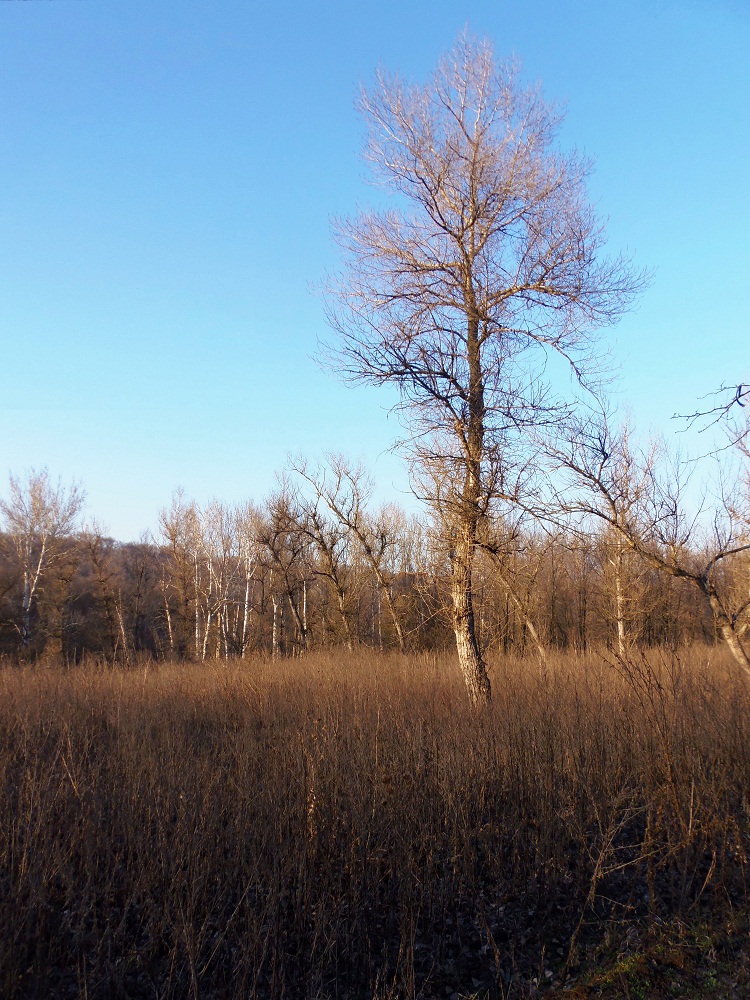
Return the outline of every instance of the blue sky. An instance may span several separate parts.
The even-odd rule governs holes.
[[[197,500],[263,498],[290,451],[314,456],[327,448],[366,458],[377,474],[380,496],[406,499],[407,481],[399,460],[386,451],[400,432],[386,391],[343,386],[314,362],[318,340],[327,333],[315,286],[336,262],[328,230],[331,215],[351,213],[372,198],[358,154],[362,129],[353,106],[358,88],[380,65],[423,79],[463,26],[492,39],[499,55],[518,54],[527,81],[541,80],[547,99],[568,104],[561,140],[595,157],[590,194],[608,223],[610,248],[626,250],[655,275],[637,310],[606,335],[620,370],[619,396],[639,426],[673,433],[672,413],[693,409],[699,397],[724,382],[748,381],[750,234],[750,7],[745,0],[559,0],[436,2],[223,3],[10,2],[0,4],[0,476],[46,465],[52,474],[81,480],[89,495],[88,509],[114,536],[127,541],[150,527],[178,484]]]

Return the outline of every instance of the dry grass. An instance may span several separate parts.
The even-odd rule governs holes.
[[[600,659],[558,659],[546,674],[530,663],[497,661],[492,710],[472,716],[453,660],[322,653],[292,661],[110,669],[93,663],[67,671],[55,666],[0,670],[0,995],[7,997],[448,997],[453,993],[516,998],[565,981],[581,961],[676,917],[714,927],[745,909],[750,779],[749,698],[715,651],[697,650],[678,657],[659,654],[615,667]]]

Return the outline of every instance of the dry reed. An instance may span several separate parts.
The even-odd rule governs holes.
[[[527,662],[500,660],[493,665],[494,698],[490,711],[474,715],[467,706],[456,665],[450,658],[321,653],[287,661],[256,660],[205,665],[148,665],[124,671],[93,662],[69,670],[42,666],[0,669],[0,994],[4,997],[445,997],[452,993],[521,998],[534,980],[562,981],[585,952],[633,927],[679,915],[713,921],[746,904],[750,754],[747,695],[715,651],[695,650],[681,656],[656,654],[619,663],[558,657],[545,672]]]

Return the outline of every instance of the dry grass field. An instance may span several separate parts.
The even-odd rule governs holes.
[[[587,997],[750,996],[746,969],[750,772],[750,698],[719,651],[699,648],[676,655],[658,652],[623,663],[559,656],[544,673],[535,662],[494,661],[492,709],[472,714],[453,659],[330,652],[277,662],[261,659],[204,665],[143,665],[125,670],[94,662],[68,669],[50,664],[0,669],[0,996],[12,997],[519,998],[539,995]]]

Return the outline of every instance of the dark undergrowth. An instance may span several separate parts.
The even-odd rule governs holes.
[[[0,669],[0,989],[1,997],[303,998],[596,996],[651,997],[718,995],[750,996],[746,970],[748,813],[750,752],[747,693],[717,651],[701,649],[608,663],[605,658],[559,658],[543,673],[536,664],[499,660],[493,666],[493,707],[476,715],[468,707],[453,660],[320,652],[301,659],[113,669],[94,661],[68,670],[56,665]]]

